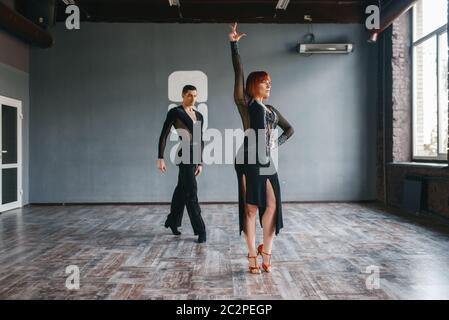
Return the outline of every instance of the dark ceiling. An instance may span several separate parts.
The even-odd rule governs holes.
[[[364,23],[366,16],[365,11],[366,5],[375,4],[384,7],[394,0],[349,0],[345,1],[335,0],[291,0],[286,10],[276,10],[277,0],[179,0],[180,6],[170,6],[169,0],[74,0],[81,10],[82,21],[105,22],[173,22],[196,23],[227,22],[276,23],[308,23],[304,16],[310,15],[313,23]],[[65,12],[65,5],[61,0],[57,0],[57,21],[64,21],[67,16]]]

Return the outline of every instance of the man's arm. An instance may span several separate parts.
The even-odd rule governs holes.
[[[201,146],[200,161],[199,165],[202,165],[203,161],[204,142],[203,134],[204,126],[204,119],[202,113],[201,116]]]
[[[158,149],[158,159],[163,159],[164,157],[164,153],[166,145],[167,138],[170,133],[171,128],[174,122],[174,114],[173,109],[172,109],[167,112],[167,115],[162,128],[159,140]]]
[[[194,174],[195,176],[199,176],[200,175],[202,171],[203,153],[204,147],[203,132],[204,128],[203,123],[204,125],[204,119],[201,113],[199,111],[197,114],[197,118],[200,122],[200,144],[201,142],[200,151],[200,158],[199,162],[196,166],[196,169]]]

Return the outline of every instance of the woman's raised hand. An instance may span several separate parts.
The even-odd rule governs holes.
[[[230,34],[229,32],[229,37],[230,41],[239,41],[243,36],[247,36],[246,35],[245,33],[238,34],[237,31],[237,21],[230,26],[231,30]]]

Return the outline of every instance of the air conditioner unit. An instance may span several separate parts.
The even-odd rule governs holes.
[[[314,43],[310,43],[306,44],[298,44],[297,51],[301,54],[347,54],[353,52],[353,44],[347,44],[341,43],[343,44],[331,43],[320,43],[322,44]]]

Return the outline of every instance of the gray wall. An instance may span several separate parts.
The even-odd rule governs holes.
[[[167,92],[167,77],[176,70],[201,70],[207,74],[209,82],[209,128],[241,128],[241,122],[233,102],[233,74],[227,33],[229,29],[228,24],[101,24],[83,23],[79,31],[68,31],[60,23],[53,31],[56,46],[48,50],[32,49],[30,62],[31,78],[30,171],[30,202],[91,202],[170,201],[177,176],[177,168],[170,163],[166,176],[159,174],[156,167],[158,138],[169,103]],[[295,43],[308,31],[305,25],[241,24],[240,29],[249,35],[241,41],[240,47],[246,73],[253,70],[266,70],[271,74],[273,85],[271,103],[279,109],[295,128],[295,134],[280,150],[279,178],[281,183],[283,200],[375,200],[377,47],[367,44],[364,28],[360,25],[314,25],[317,41],[349,41],[355,43],[355,52],[350,55],[321,55],[302,57],[294,52]],[[199,179],[199,201],[237,201],[237,181],[232,165],[205,166],[203,175]]]

